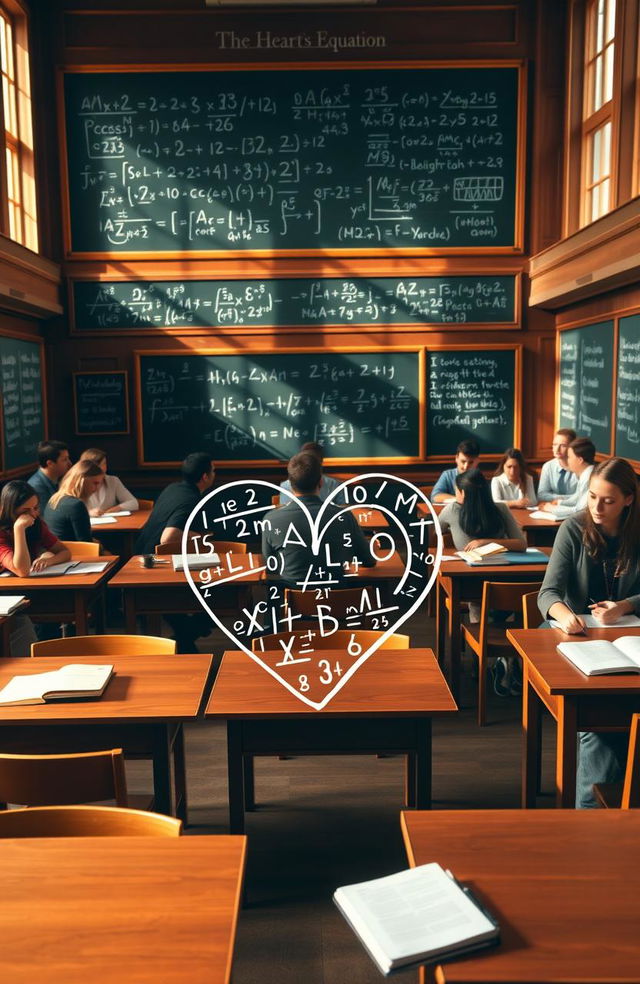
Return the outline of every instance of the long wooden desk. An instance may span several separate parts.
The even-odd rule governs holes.
[[[115,522],[103,525],[92,526],[92,532],[95,538],[103,542],[108,550],[116,552],[124,559],[128,559],[133,555],[135,541],[146,524],[151,514],[151,510],[139,510],[128,516],[112,515]]]
[[[105,658],[69,658],[5,659],[0,664],[0,689],[15,675],[43,673],[69,663],[113,663],[115,674],[100,700],[0,707],[0,746],[5,751],[31,750],[35,752],[74,751],[122,747],[125,753],[146,753],[153,761],[155,808],[159,813],[175,813],[186,821],[186,789],[182,722],[196,720],[203,707],[212,664],[212,656],[198,654],[169,656],[116,656]],[[176,804],[173,803],[170,778],[172,754],[177,788]]]
[[[547,568],[547,564],[527,564],[472,566],[461,560],[443,562],[438,575],[436,587],[436,646],[440,665],[444,665],[447,636],[450,644],[450,680],[454,696],[458,697],[460,682],[460,657],[461,653],[460,632],[460,601],[481,601],[484,581],[515,582],[523,581],[542,582]],[[547,547],[544,552],[551,553]],[[448,609],[446,602],[447,597],[449,601]]]
[[[0,864],[3,874],[3,890],[0,896],[0,918],[2,925],[2,964],[4,980],[20,984],[117,984],[124,981],[139,984],[229,984],[247,848],[245,837],[203,836],[172,838],[131,837],[14,839],[0,840]]]
[[[456,712],[457,708],[431,649],[376,651],[323,710],[317,711],[301,702],[242,651],[225,652],[205,714],[205,718],[220,718],[227,721],[230,829],[234,833],[243,832],[245,807],[253,798],[252,756],[284,753],[305,754],[404,753],[408,755],[408,804],[428,808],[431,801],[431,717]],[[321,655],[331,661],[341,658],[342,651],[326,650]]]
[[[411,866],[437,861],[471,889],[499,920],[502,940],[498,946],[422,972],[421,980],[449,984],[492,984],[499,981],[514,984],[554,984],[574,982],[585,984],[636,984],[640,978],[640,844],[637,811],[468,811],[404,812],[401,821],[406,848]]]
[[[84,575],[51,576],[47,577],[0,577],[0,592],[11,594],[27,594],[30,602],[29,616],[36,622],[75,622],[78,636],[88,634],[89,613],[95,605],[98,631],[103,629],[103,617],[102,606],[97,603],[101,600],[103,591],[119,562],[119,557],[104,557],[96,559],[108,560],[107,567],[100,573]]]
[[[631,713],[640,711],[640,677],[636,675],[615,675],[587,677],[555,650],[559,642],[582,641],[582,637],[571,637],[556,629],[534,629],[530,630],[509,630],[507,636],[523,660],[523,740],[522,804],[526,807],[535,806],[539,756],[540,713],[543,705],[547,708],[557,723],[556,751],[556,798],[558,807],[574,807],[577,758],[577,731],[620,731],[629,730]],[[639,628],[588,629],[588,639],[614,639],[623,635],[640,635]]]
[[[552,546],[560,523],[550,518],[546,519],[534,519],[526,508],[521,509],[511,509],[512,515],[522,530],[526,533],[528,544],[536,547]],[[427,517],[429,513],[428,508],[423,502],[417,504],[417,512],[420,517]],[[445,507],[446,503],[434,503],[433,506],[438,514]]]

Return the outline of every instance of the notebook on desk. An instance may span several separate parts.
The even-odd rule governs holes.
[[[57,701],[94,699],[102,696],[113,673],[113,665],[93,664],[68,664],[56,670],[38,674],[16,675],[0,692],[0,706],[32,705]]]

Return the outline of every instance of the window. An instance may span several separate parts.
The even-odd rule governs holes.
[[[4,154],[4,174],[6,207],[3,211],[2,231],[15,241],[37,252],[38,244],[32,114],[29,62],[27,41],[26,16],[18,8],[14,11],[7,2],[0,2],[0,71],[2,78],[2,95]]]
[[[586,8],[582,135],[582,206],[581,225],[586,225],[608,212],[613,207],[612,175],[615,35],[616,13],[616,0],[590,0]]]

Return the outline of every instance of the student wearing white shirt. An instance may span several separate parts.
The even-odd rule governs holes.
[[[596,450],[595,446],[589,438],[578,437],[570,443],[567,453],[567,462],[569,470],[577,477],[577,486],[574,493],[563,498],[541,503],[539,507],[542,511],[547,511],[552,513],[558,518],[564,519],[585,509],[587,505],[589,482],[593,470]]]
[[[529,473],[523,454],[519,449],[509,448],[504,454],[491,481],[491,492],[494,502],[503,502],[510,508],[524,508],[538,504],[532,477]]]
[[[569,469],[567,458],[567,454],[570,443],[576,439],[576,432],[568,427],[557,431],[554,435],[552,443],[553,458],[543,464],[538,488],[538,501],[543,502],[561,499],[574,493],[577,487],[577,477]]]
[[[82,453],[80,460],[88,460],[98,465],[104,474],[104,478],[97,491],[89,497],[86,504],[90,515],[96,517],[102,515],[106,512],[113,513],[124,511],[136,511],[138,507],[138,501],[116,476],[106,474],[107,470],[107,459],[106,452],[96,448],[90,448]]]

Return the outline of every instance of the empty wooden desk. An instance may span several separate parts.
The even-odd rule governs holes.
[[[501,924],[501,944],[421,973],[423,982],[435,980],[440,984],[491,984],[504,981],[513,984],[554,984],[565,982],[635,984],[640,980],[640,843],[637,811],[471,811],[405,812],[402,816],[402,829],[411,866],[437,861],[470,887]]]
[[[233,834],[244,830],[245,778],[251,788],[252,762],[247,756],[286,753],[301,754],[407,753],[410,759],[409,794],[420,808],[430,807],[431,798],[431,717],[454,712],[457,708],[431,649],[376,651],[324,708],[318,711],[301,702],[242,651],[225,652],[205,714],[206,718],[221,718],[227,720],[230,828]],[[341,658],[342,651],[326,650],[321,655],[331,661]]]
[[[203,706],[212,663],[212,656],[198,654],[169,656],[118,656],[101,658],[48,658],[3,660],[0,666],[0,689],[15,675],[42,673],[69,663],[113,663],[115,673],[102,697],[97,701],[55,702],[36,705],[0,707],[0,746],[5,751],[37,751],[41,753],[120,747],[126,752],[146,753],[153,761],[155,808],[160,813],[175,813],[186,820],[186,791],[182,723],[196,720]],[[173,804],[170,777],[172,754],[180,803]]]
[[[0,839],[0,864],[3,874],[3,890],[0,896],[0,920],[2,924],[2,965],[4,979],[19,984],[119,984],[124,981],[170,984],[229,984],[245,863],[246,845],[245,837],[203,836],[174,838],[135,837]]]
[[[127,516],[121,516],[114,514],[111,518],[116,521],[105,524],[92,525],[92,532],[95,538],[103,542],[108,551],[118,553],[123,559],[127,560],[133,555],[135,542],[151,515],[151,510],[138,510]]]
[[[523,660],[523,756],[522,801],[525,807],[535,806],[538,768],[540,716],[542,705],[547,708],[557,723],[556,750],[556,805],[569,808],[574,806],[577,757],[577,731],[628,731],[632,713],[640,711],[640,675],[615,675],[587,677],[556,651],[558,642],[581,641],[581,637],[571,637],[556,629],[534,629],[530,630],[509,630],[507,636]],[[588,629],[588,639],[614,639],[623,635],[640,635],[639,628]]]

